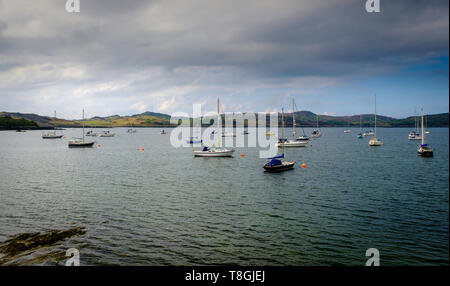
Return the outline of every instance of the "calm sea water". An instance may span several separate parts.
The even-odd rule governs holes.
[[[51,229],[63,229],[79,226],[85,226],[88,233],[63,242],[62,248],[79,247],[82,265],[365,265],[365,249],[378,248],[382,265],[449,265],[449,128],[430,129],[429,142],[435,149],[435,158],[423,158],[416,155],[417,143],[406,140],[409,129],[378,129],[385,146],[374,148],[368,147],[368,139],[356,139],[357,128],[347,134],[340,128],[323,128],[324,136],[311,142],[312,147],[287,149],[287,158],[298,162],[295,170],[277,174],[264,173],[262,167],[266,160],[258,157],[258,148],[237,148],[235,158],[194,158],[190,148],[173,148],[169,141],[170,135],[159,135],[159,129],[139,129],[137,134],[126,134],[126,128],[115,128],[116,138],[95,138],[100,147],[88,149],[68,149],[66,140],[42,140],[41,131],[15,132],[0,132],[0,242],[13,234]],[[80,135],[81,129],[69,129],[64,131],[67,138]]]

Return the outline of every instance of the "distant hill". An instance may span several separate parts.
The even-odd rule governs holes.
[[[339,116],[319,115],[318,118],[320,127],[360,127],[360,115],[344,116]],[[414,127],[414,117],[410,117],[402,119],[398,119],[381,115],[377,115],[377,126],[382,127]],[[449,113],[440,113],[442,114],[425,115],[424,117],[427,127],[449,127]],[[301,111],[296,113],[295,111],[296,125],[307,127],[313,127],[317,125],[316,120],[316,114],[308,111]],[[363,114],[361,116],[362,126],[365,127],[374,126],[374,114]],[[292,126],[292,113],[285,114],[285,126]]]
[[[36,122],[32,121],[22,118],[16,119],[9,116],[6,116],[0,115],[0,130],[5,130],[26,129],[35,128],[39,126]]]
[[[127,127],[131,126],[136,127],[161,127],[174,126],[170,124],[170,115],[148,111],[140,114],[125,116],[114,115],[106,117],[101,117],[97,116],[86,119],[84,123],[86,127]],[[79,127],[83,124],[81,120],[68,120],[33,114],[28,114],[13,112],[0,112],[0,117],[9,117],[10,119],[3,119],[4,122],[12,122],[11,119],[25,119],[30,122],[22,121],[23,124],[36,124],[38,128],[50,128],[55,126],[62,127]],[[360,115],[344,116],[319,115],[319,125],[322,127],[360,127]],[[402,119],[398,119],[381,115],[377,115],[377,126],[382,127],[414,127],[414,117],[410,117]],[[312,127],[316,126],[316,114],[309,111],[295,111],[296,125],[300,127]],[[440,113],[442,114],[425,115],[427,127],[449,127],[449,113]],[[374,114],[362,114],[362,123],[363,127],[372,127],[374,123]],[[289,127],[292,126],[292,112],[285,114],[285,126]],[[204,118],[203,122],[207,122],[211,119],[210,123],[213,123],[213,118]],[[281,126],[281,113],[278,119]],[[190,119],[191,123],[194,120]]]

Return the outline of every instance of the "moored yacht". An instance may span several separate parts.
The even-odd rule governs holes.
[[[418,151],[417,149],[418,155],[425,157],[432,157],[434,154],[434,152],[432,148],[426,143],[425,139],[425,135],[423,117],[423,111],[422,109],[421,121],[421,125],[422,139],[421,144],[418,149]]]
[[[74,139],[69,141],[68,146],[68,147],[72,148],[73,147],[91,147],[95,144],[94,143],[93,141],[85,141],[84,126],[84,108],[83,110],[83,116],[82,123],[83,121],[82,128],[82,138],[74,138]]]
[[[375,95],[375,112],[374,116],[375,120],[374,127],[374,137],[372,137],[369,141],[369,146],[379,146],[383,145],[383,142],[379,139],[377,138],[376,133],[376,93]]]
[[[217,147],[209,148],[211,147],[204,146],[202,150],[195,150],[193,151],[194,155],[194,157],[232,157],[233,154],[235,150],[234,149],[222,148],[221,145],[222,138],[221,133],[222,128],[221,124],[220,107],[220,102],[218,97],[217,102]]]
[[[54,131],[52,132],[47,133],[42,135],[42,138],[45,139],[61,139],[63,136],[63,134],[59,134],[59,136],[56,132],[56,123],[54,126]],[[55,110],[54,115],[55,121],[56,119],[56,112]]]

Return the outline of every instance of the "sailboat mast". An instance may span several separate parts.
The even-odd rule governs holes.
[[[56,123],[55,121],[54,128],[54,135],[56,135]],[[56,109],[54,112],[54,117],[56,121]]]
[[[218,115],[217,123],[218,133],[217,131],[218,138],[218,142],[217,146],[220,147],[221,135],[220,117],[220,107],[219,109],[220,102],[218,97],[217,99],[217,117]]]
[[[360,113],[360,133],[362,130],[362,116]]]
[[[292,108],[293,124],[293,137],[295,137],[296,131],[295,113],[295,102],[293,97],[292,102]]]
[[[282,107],[282,142],[281,147],[282,145],[282,152],[284,156],[284,142],[285,144],[284,137],[284,110]],[[284,161],[284,157],[283,155],[282,161]]]
[[[422,141],[422,145],[425,144],[425,136],[424,127],[423,112],[423,108],[421,111],[421,134],[422,132],[421,136],[422,135],[421,139]]]
[[[376,94],[374,95],[375,99],[375,114],[374,121],[375,119],[374,123],[375,137],[376,139]]]
[[[82,115],[82,135],[83,133],[82,139],[84,144],[85,139],[83,138],[85,138],[84,129],[84,110],[83,108]]]

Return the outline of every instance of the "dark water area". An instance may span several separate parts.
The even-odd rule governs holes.
[[[294,170],[277,174],[264,173],[262,167],[266,160],[259,157],[259,148],[237,147],[234,158],[194,158],[190,148],[173,148],[170,143],[170,134],[162,135],[157,128],[140,128],[136,134],[128,134],[125,128],[114,128],[115,138],[95,138],[97,147],[86,149],[68,149],[67,140],[74,136],[80,136],[81,129],[65,129],[66,140],[42,140],[40,131],[17,132],[13,131],[0,131],[0,242],[15,234],[55,229],[84,228],[86,233],[65,240],[58,248],[63,250],[73,247],[80,248],[80,265],[365,265],[367,248],[376,248],[380,251],[380,265],[449,265],[449,128],[430,128],[428,139],[436,154],[431,158],[423,158],[416,154],[418,142],[407,140],[408,128],[380,128],[378,132],[385,144],[380,147],[368,147],[368,138],[356,139],[357,128],[346,134],[343,128],[322,128],[324,135],[306,147],[285,150],[287,159],[298,161]]]

